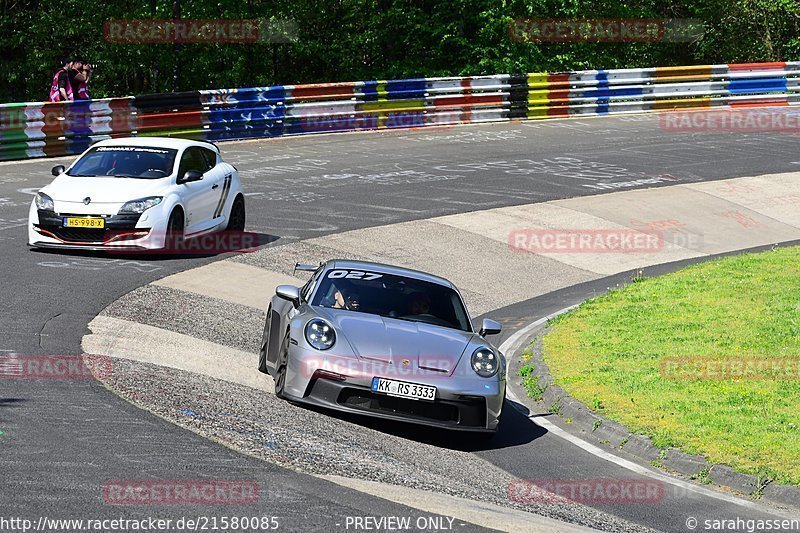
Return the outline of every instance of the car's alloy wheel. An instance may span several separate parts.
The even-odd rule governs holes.
[[[263,373],[268,373],[266,363],[269,338],[269,334],[271,322],[271,317],[272,311],[271,304],[267,311],[265,324],[262,339],[261,348],[259,354],[259,359],[258,370]]]
[[[277,368],[275,378],[275,395],[279,398],[285,398],[284,393],[288,359],[290,332],[287,331],[283,341],[277,363]]]
[[[236,231],[241,232],[245,230],[246,217],[245,206],[243,198],[241,196],[237,196],[232,206],[230,216],[228,227],[227,226],[228,231]]]

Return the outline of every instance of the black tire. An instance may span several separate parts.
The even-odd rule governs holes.
[[[171,252],[176,253],[183,249],[184,235],[184,219],[182,211],[176,209],[172,212],[168,221],[166,233],[165,248]]]
[[[504,391],[503,401],[501,403],[501,412],[498,418],[498,423],[495,429],[496,429],[495,433],[499,432],[502,425],[503,425],[503,421],[506,416],[507,409],[512,409],[513,407],[507,404],[507,393],[508,392]]]
[[[275,396],[282,399],[286,399],[284,394],[288,357],[290,332],[287,330],[276,365],[277,367],[274,379],[275,385]]]
[[[271,322],[271,316],[272,310],[270,305],[267,311],[266,318],[259,356],[258,370],[262,373],[268,374],[268,370],[266,365],[267,353],[269,338],[269,333]]]
[[[237,196],[234,201],[231,210],[229,221],[227,228],[228,231],[243,232],[245,228],[246,220],[246,214],[244,200],[242,196]]]

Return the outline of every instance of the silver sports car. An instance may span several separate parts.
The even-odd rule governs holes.
[[[505,396],[506,366],[504,356],[484,337],[501,332],[501,324],[485,319],[479,332],[475,332],[459,291],[448,280],[422,272],[386,265],[360,261],[330,260],[319,266],[297,265],[296,269],[314,272],[303,288],[287,285],[278,286],[269,306],[260,352],[259,370],[274,377],[276,396],[287,400],[355,413],[457,430],[492,432],[497,428]]]

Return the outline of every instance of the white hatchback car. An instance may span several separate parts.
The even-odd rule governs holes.
[[[61,165],[53,168],[54,181],[38,192],[30,208],[28,230],[30,246],[41,247],[101,250],[116,249],[153,250],[166,248],[174,241],[219,230],[242,232],[245,226],[245,206],[243,192],[236,169],[222,159],[219,149],[212,143],[174,138],[140,137],[109,139],[96,143],[82,154],[67,168]]]

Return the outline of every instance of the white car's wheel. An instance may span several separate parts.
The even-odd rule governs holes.
[[[227,231],[233,231],[240,232],[244,231],[246,222],[246,214],[244,200],[240,194],[234,201],[231,210],[227,227]]]
[[[171,214],[167,224],[165,243],[165,249],[173,251],[177,251],[183,248],[184,230],[184,217],[182,211],[179,209],[175,209]]]

